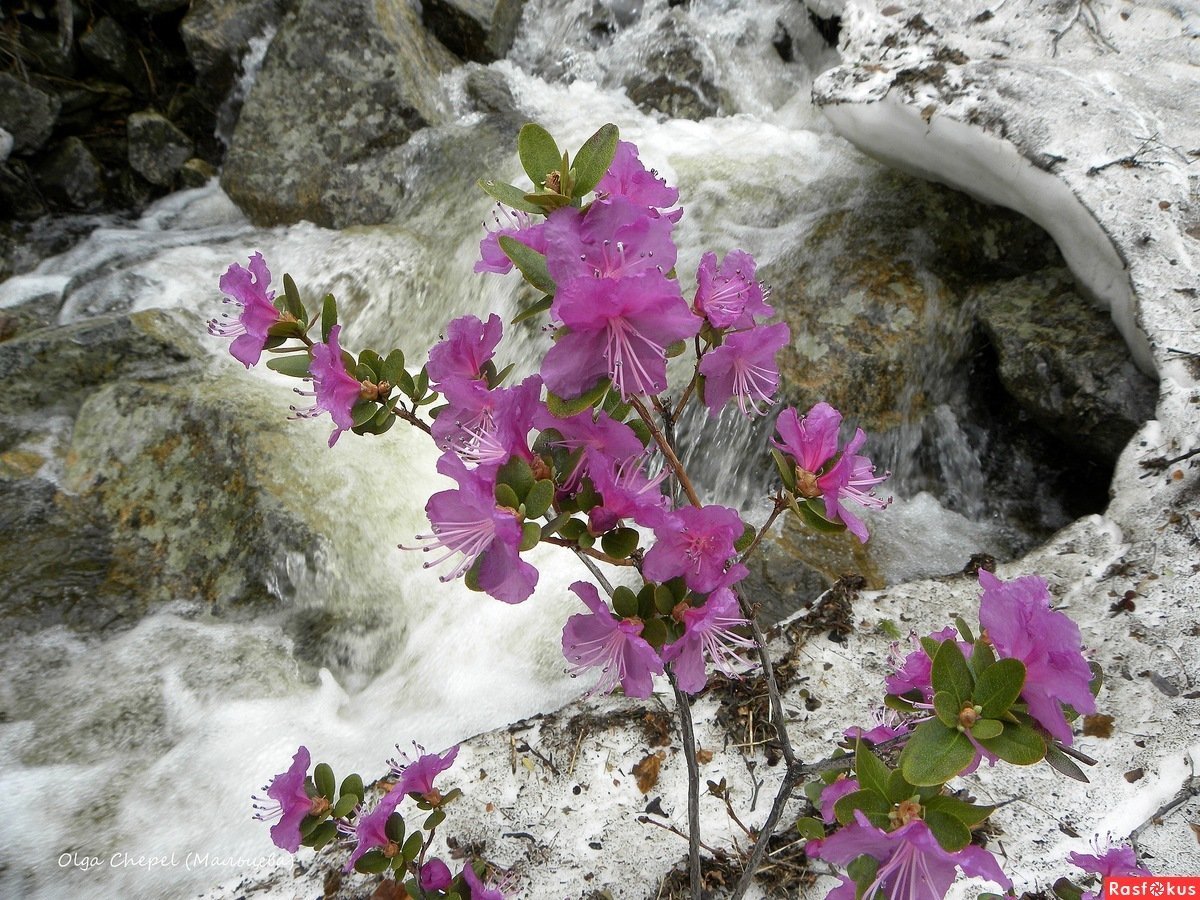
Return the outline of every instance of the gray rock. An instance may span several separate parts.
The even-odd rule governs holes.
[[[446,47],[462,58],[478,62],[490,62],[504,57],[510,49],[520,21],[525,0],[425,0],[422,4],[422,21]]]
[[[129,14],[158,15],[176,10],[188,5],[189,0],[115,0],[114,7],[118,12]]]
[[[12,151],[19,154],[27,154],[42,147],[52,133],[61,104],[57,98],[7,73],[0,73],[0,126],[12,136]]]
[[[249,48],[251,39],[262,34],[281,19],[286,0],[194,0],[180,24],[180,33],[189,57],[196,71],[198,84],[214,102],[218,102],[228,94],[239,75],[242,58]]]
[[[116,20],[107,16],[100,19],[85,33],[79,37],[78,44],[85,58],[104,75],[135,88],[147,87],[146,74],[130,38]]]
[[[179,171],[179,180],[181,185],[186,188],[194,188],[201,187],[218,174],[216,168],[203,159],[193,157],[185,162]]]
[[[1157,384],[1137,369],[1110,318],[1077,294],[1069,274],[1049,272],[982,289],[978,294],[981,321],[998,356],[1000,377],[1005,388],[1042,427],[1085,455],[1112,464],[1141,424],[1153,417]]]
[[[404,0],[354,1],[334,5],[318,0],[305,0],[282,24],[239,120],[221,180],[226,192],[256,224],[286,223],[306,219],[330,227],[391,221],[400,216],[404,200],[395,158],[414,132],[443,118],[439,76],[457,64],[453,56],[425,32],[414,10]]]
[[[164,187],[170,186],[181,167],[193,155],[194,147],[191,140],[165,117],[154,111],[149,110],[132,114],[127,122],[128,155],[129,165],[149,182]]]
[[[719,114],[720,93],[713,82],[709,70],[712,64],[706,49],[689,33],[676,14],[664,18],[639,71],[628,79],[625,86],[629,98],[643,110],[659,112],[671,117],[698,120]]]
[[[0,128],[0,164],[6,162],[11,154],[15,143],[13,135],[4,128]]]
[[[78,210],[98,209],[103,205],[106,194],[103,169],[95,157],[79,137],[68,137],[37,167],[36,174],[37,183],[47,199],[66,208]]]

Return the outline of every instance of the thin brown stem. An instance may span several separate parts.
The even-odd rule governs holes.
[[[703,505],[700,501],[691,482],[670,443],[663,434],[640,399],[633,396],[630,401],[639,416],[647,426],[679,483],[693,506],[699,508]]]
[[[431,434],[431,428],[429,424],[417,417],[414,411],[411,411],[397,404],[392,411],[395,416],[408,423],[418,428],[427,434]]]
[[[699,853],[700,848],[699,801],[699,774],[694,730],[689,701],[685,693],[679,688],[673,673],[669,677],[674,691],[679,714],[681,735],[688,776],[689,870],[691,895],[694,900],[701,900],[702,888]]]
[[[793,790],[801,777],[800,767],[789,765],[767,818],[760,831],[742,874],[730,896],[730,900],[740,900],[752,884],[754,876],[766,852],[769,841],[781,817]]]
[[[551,536],[543,536],[540,541],[574,550],[579,553],[614,566],[636,566],[635,560],[630,559],[620,559],[590,548],[581,547],[573,541]]]

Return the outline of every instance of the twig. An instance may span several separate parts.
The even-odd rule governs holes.
[[[1132,831],[1129,837],[1130,842],[1135,851],[1138,851],[1137,840],[1141,833],[1152,824],[1161,820],[1186,802],[1191,798],[1200,794],[1200,776],[1195,775],[1194,770],[1185,780],[1178,792],[1166,803],[1153,812],[1145,821]]]
[[[800,767],[789,765],[767,818],[759,832],[758,838],[747,861],[743,872],[730,896],[730,900],[740,900],[752,884],[753,879],[767,849],[770,837],[773,833],[791,796],[792,791],[801,777]]]
[[[630,402],[650,431],[652,436],[662,452],[668,464],[671,468],[678,482],[682,487],[692,505],[698,508],[703,507],[693,486],[671,445],[656,424],[642,401],[636,397],[631,397]]]
[[[794,752],[787,734],[780,693],[767,645],[767,640],[752,609],[737,589],[733,589],[743,615],[750,626],[767,685],[771,711],[771,720],[780,743],[782,754],[789,768],[796,767],[796,762]]]
[[[611,599],[614,592],[614,588],[599,568],[588,556],[583,549],[577,546],[570,546],[580,560],[589,570],[593,576]]]
[[[699,802],[699,773],[693,724],[689,701],[686,695],[678,686],[674,673],[669,673],[669,679],[674,691],[679,716],[681,736],[688,775],[689,870],[692,900],[701,900],[702,888],[699,853],[700,847]]]
[[[581,547],[573,541],[551,536],[543,536],[540,541],[546,543],[571,549],[577,553],[585,555],[593,559],[617,566],[634,566],[637,564],[631,559],[620,559],[590,548]]]

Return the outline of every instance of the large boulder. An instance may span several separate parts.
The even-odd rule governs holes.
[[[287,0],[194,0],[180,24],[179,32],[197,75],[197,87],[203,89],[214,106],[227,96],[232,89],[240,73],[243,59],[251,46],[251,41],[277,25],[284,13]]]
[[[395,159],[414,132],[443,118],[443,97],[438,78],[458,63],[452,55],[426,32],[413,8],[404,0],[359,1],[331,4],[318,0],[304,0],[283,22],[240,117],[222,177],[222,186],[255,223],[263,224],[289,223],[305,219],[330,227],[391,221],[401,214],[404,195]]]
[[[0,72],[0,127],[9,133],[12,140],[11,151],[19,154],[31,152],[41,147],[51,135],[61,104],[58,98],[6,72]]]
[[[511,46],[519,25],[525,0],[426,0],[421,4],[422,18],[425,24],[446,47],[464,59],[484,63],[504,58]]]
[[[194,149],[192,141],[163,115],[151,110],[131,114],[127,124],[128,156],[131,168],[152,184],[164,187],[172,185],[178,172],[186,161],[192,157]]]

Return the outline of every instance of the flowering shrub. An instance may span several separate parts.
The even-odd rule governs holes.
[[[675,451],[674,423],[693,400],[714,416],[731,403],[749,418],[769,413],[780,382],[774,355],[791,341],[786,323],[766,324],[774,312],[748,252],[703,253],[690,302],[675,274],[680,257],[671,235],[682,214],[677,193],[607,124],[570,158],[540,126],[525,125],[517,145],[530,188],[481,179],[480,186],[498,202],[493,228],[482,238],[476,272],[502,274],[515,270],[542,295],[513,320],[544,319],[549,338],[537,372],[511,387],[495,360],[505,328],[497,315],[454,319],[422,368],[412,371],[404,351],[342,350],[336,300],[328,295],[312,317],[286,274],[281,297],[266,291],[272,278],[260,254],[228,270],[220,284],[242,314],[209,324],[211,333],[232,338],[231,353],[248,367],[268,353],[268,368],[311,382],[314,406],[293,412],[302,419],[330,414],[332,447],[344,432],[381,435],[399,419],[427,433],[442,453],[436,468],[457,486],[433,493],[425,507],[431,529],[416,540],[442,574],[506,603],[525,602],[538,586],[538,570],[521,555],[545,542],[582,558],[595,578],[569,587],[585,608],[564,623],[562,648],[572,675],[595,675],[589,693],[649,697],[662,676],[674,689],[689,766],[689,810],[696,812],[698,789],[687,695],[705,690],[711,670],[734,678],[762,665],[787,768],[772,811],[760,832],[734,896],[743,894],[793,789],[808,774],[823,772],[806,790],[821,814],[796,823],[811,856],[847,867],[836,898],[942,897],[960,870],[1011,887],[992,855],[972,843],[972,832],[993,810],[955,797],[945,784],[981,764],[1047,762],[1072,777],[1084,777],[1069,755],[1071,718],[1092,710],[1099,679],[1082,656],[1078,627],[1050,608],[1046,584],[1034,576],[1005,583],[983,571],[979,638],[962,622],[918,641],[886,683],[889,717],[869,730],[849,729],[852,752],[806,767],[793,756],[763,635],[739,590],[748,559],[780,514],[790,509],[810,528],[870,537],[855,508],[883,509],[889,501],[874,492],[885,479],[862,453],[867,437],[860,428],[842,444],[842,413],[825,403],[778,412],[769,451],[779,472],[771,514],[759,529],[746,524],[736,510],[703,502]],[[284,850],[339,844],[348,851],[347,870],[395,873],[411,897],[501,897],[508,885],[484,881],[471,863],[456,873],[430,853],[434,835],[458,791],[440,792],[433,780],[452,765],[457,749],[395,763],[372,806],[360,776],[351,775],[338,786],[328,765],[314,767],[304,747],[269,785],[258,817],[276,820],[270,836]],[[690,378],[669,395],[669,360],[690,355]],[[634,586],[611,586],[602,565],[635,575]],[[426,818],[413,830],[400,809],[407,800]],[[698,834],[692,833],[692,894],[698,894]],[[876,751],[903,745],[893,764]]]

